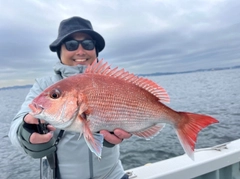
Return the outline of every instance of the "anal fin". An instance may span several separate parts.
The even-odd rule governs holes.
[[[162,130],[165,125],[166,124],[159,124],[161,123],[157,124],[146,129],[138,132],[135,132],[131,133],[141,138],[143,138],[147,140],[148,140],[154,137],[155,136]]]

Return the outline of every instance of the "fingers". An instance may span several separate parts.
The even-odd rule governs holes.
[[[30,142],[33,144],[39,144],[49,142],[53,136],[52,132],[50,132],[46,134],[41,134],[34,132],[30,137]]]
[[[38,119],[34,117],[30,114],[28,114],[24,117],[24,121],[29,124],[39,124],[39,123]],[[39,120],[42,122],[40,123],[45,123],[45,121],[43,120]]]
[[[127,139],[131,137],[133,135],[121,129],[116,129],[115,128],[114,133],[118,138],[123,139]]]
[[[115,144],[115,145],[121,143],[123,139],[127,139],[131,137],[131,134],[121,129],[115,129],[114,132],[114,134],[110,133],[110,132],[105,130],[101,130],[100,132],[104,137],[104,139],[110,143]]]
[[[48,130],[51,131],[55,131],[56,129],[56,128],[49,124],[50,125],[47,125]]]
[[[116,144],[114,145],[121,143],[122,141],[122,139],[118,138],[116,135],[112,134],[108,131],[104,130],[101,130],[100,132],[104,137],[105,140],[112,144]]]
[[[31,114],[27,114],[24,118],[24,121],[29,124],[38,124],[38,119],[33,117]]]
[[[33,124],[39,125],[39,120],[31,115],[32,114],[27,114],[24,118],[25,123],[27,123],[28,124],[24,126],[27,126],[27,129],[31,134],[29,139],[30,143],[35,144],[39,144],[49,142],[53,136],[53,132],[49,132],[46,134],[41,134],[37,133],[37,130],[35,129],[34,128],[35,125]],[[51,125],[47,125],[47,129],[50,131],[54,131],[57,129]],[[45,123],[45,121],[43,120],[41,120],[41,123]],[[28,125],[29,124],[31,125]]]

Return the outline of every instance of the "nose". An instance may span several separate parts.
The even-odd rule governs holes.
[[[82,55],[85,54],[85,51],[81,44],[79,44],[79,46],[76,52],[78,55]]]

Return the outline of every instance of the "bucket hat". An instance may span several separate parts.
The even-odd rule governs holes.
[[[100,34],[93,30],[93,29],[92,25],[90,21],[82,18],[81,17],[77,17],[75,16],[61,21],[58,31],[58,36],[56,40],[51,43],[49,47],[51,51],[56,52],[61,44],[62,41],[70,35],[76,32],[77,32],[85,33],[91,36],[96,42],[97,51],[99,52],[102,51],[105,46],[105,42],[103,37]]]

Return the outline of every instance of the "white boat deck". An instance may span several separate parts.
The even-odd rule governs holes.
[[[127,170],[130,175],[130,179],[194,179],[240,179],[240,139],[228,143],[209,148],[196,150],[194,154],[196,160],[192,161],[187,155],[184,155],[162,161],[131,169]]]

